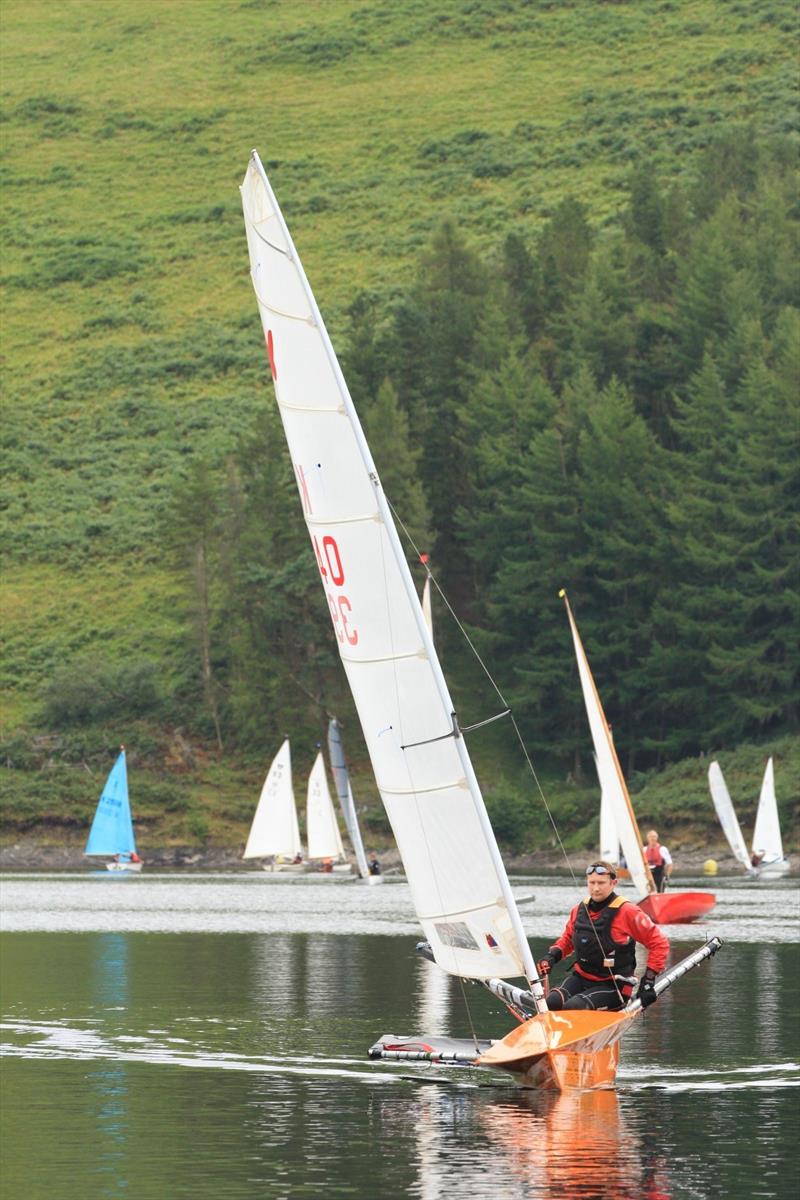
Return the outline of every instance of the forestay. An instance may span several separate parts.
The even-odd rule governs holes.
[[[331,767],[338,796],[348,832],[355,854],[359,875],[365,879],[369,877],[369,868],[358,821],[338,721],[334,718],[330,718],[328,728],[328,748]]]
[[[291,859],[302,853],[296,808],[292,782],[290,744],[287,738],[281,746],[271,765],[264,783],[251,827],[243,858],[268,857],[277,856]]]
[[[532,958],[463,738],[457,730],[451,701],[414,588],[413,581],[366,441],[317,306],[258,156],[253,154],[241,189],[253,281],[264,330],[271,371],[302,504],[343,664],[352,690],[376,779],[402,859],[419,919],[440,967],[464,977],[520,976],[536,979]]]
[[[318,752],[309,777],[307,793],[307,823],[308,859],[344,859],[344,851],[327,780],[322,753]]]
[[[105,783],[96,810],[84,853],[88,855],[112,855],[137,853],[130,808],[125,750],[122,749]]]
[[[752,845],[753,853],[762,856],[764,863],[781,862],[784,858],[774,781],[773,760],[770,756],[765,771],[756,816]]]
[[[641,895],[645,896],[656,891],[652,875],[644,858],[641,836],[611,735],[588,662],[566,594],[562,591],[572,634],[583,695],[593,741],[596,765],[603,799],[607,801],[632,881]]]
[[[752,865],[733,805],[719,764],[714,760],[710,765],[708,773],[709,788],[717,815],[728,842],[735,857],[748,871],[752,871]]]

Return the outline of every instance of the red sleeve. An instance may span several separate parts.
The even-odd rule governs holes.
[[[562,952],[564,959],[573,952],[573,933],[574,925],[579,905],[576,905],[571,912],[566,925],[562,934],[553,944],[551,948],[558,947]]]
[[[670,946],[668,939],[661,930],[636,904],[629,902],[622,906],[614,923],[614,933],[632,937],[648,949],[647,967],[658,974],[664,969]]]

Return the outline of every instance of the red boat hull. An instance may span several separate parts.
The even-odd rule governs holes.
[[[639,907],[657,924],[676,924],[689,923],[699,919],[710,911],[716,903],[716,896],[709,892],[668,892],[647,896],[639,902]]]

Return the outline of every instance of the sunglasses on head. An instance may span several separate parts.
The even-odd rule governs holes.
[[[603,864],[595,864],[588,867],[585,872],[587,877],[592,874],[603,875],[608,875],[613,878],[616,878],[616,874]]]

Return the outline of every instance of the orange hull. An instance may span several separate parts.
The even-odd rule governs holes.
[[[507,1071],[516,1076],[523,1085],[557,1090],[610,1088],[614,1086],[619,1056],[619,1041],[637,1015],[624,1012],[594,1012],[577,1010],[570,1012],[552,1012],[535,1016],[514,1029],[503,1039],[495,1043],[476,1060],[478,1065]]]
[[[638,905],[656,924],[670,924],[689,923],[698,919],[710,911],[716,903],[715,894],[708,892],[667,892],[648,896],[641,900]]]

